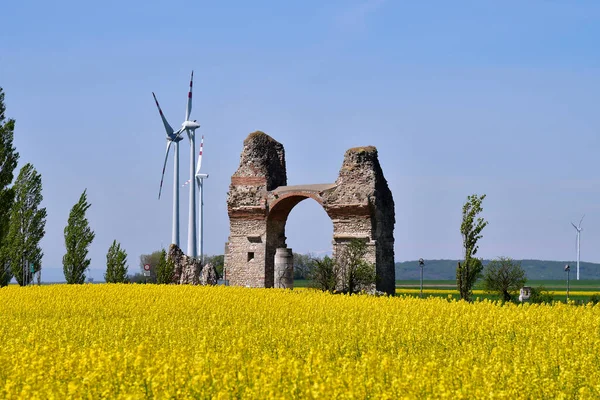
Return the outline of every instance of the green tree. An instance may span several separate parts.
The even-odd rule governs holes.
[[[174,274],[175,268],[174,264],[172,260],[167,258],[166,250],[162,250],[160,259],[158,264],[156,268],[156,282],[159,284],[167,284],[172,283]]]
[[[310,254],[293,253],[293,280],[300,280],[309,279],[310,272],[314,266],[315,257]]]
[[[520,263],[513,260],[507,257],[501,257],[491,261],[487,265],[483,274],[483,287],[485,291],[496,293],[500,295],[504,301],[511,301],[519,289],[523,287],[527,280],[525,272],[522,268]]]
[[[485,194],[479,196],[475,194],[467,197],[467,202],[463,205],[462,216],[462,221],[460,231],[463,239],[464,261],[458,263],[456,272],[457,286],[460,294],[460,298],[468,301],[472,301],[472,287],[480,276],[483,268],[481,260],[474,257],[478,249],[477,241],[482,237],[481,232],[488,223],[481,217],[477,217],[483,210],[481,205],[486,196]]]
[[[311,282],[311,286],[324,291],[334,292],[336,288],[337,278],[337,271],[338,267],[332,258],[326,256],[322,259],[317,258],[313,259],[312,267],[308,275]]]
[[[223,276],[224,264],[224,255],[215,255],[211,256],[205,256],[204,261],[205,261],[205,265],[209,264],[213,265],[217,273],[217,278],[222,280]]]
[[[156,283],[156,269],[160,260],[162,256],[162,250],[157,250],[149,254],[144,254],[140,255],[140,261],[139,265],[140,269],[140,273],[137,273],[129,277],[130,281],[134,283]],[[144,265],[150,265],[150,276],[144,276]]]
[[[39,244],[45,233],[46,215],[46,209],[39,207],[43,199],[41,175],[36,171],[32,164],[29,163],[22,167],[13,187],[15,196],[9,219],[9,229],[6,240],[5,253],[13,275],[21,286],[27,285],[33,281],[34,274],[40,272],[43,253]]]
[[[107,253],[107,268],[104,276],[106,283],[126,283],[128,279],[127,253],[121,247],[120,243],[114,240]]]
[[[531,288],[531,292],[529,300],[530,303],[539,303],[537,304],[545,303],[550,304],[554,302],[554,298],[553,294],[546,289],[543,285],[541,285],[535,288]]]
[[[352,239],[343,249],[340,254],[336,257],[336,263],[338,266],[339,275],[340,291],[344,293],[356,293],[367,288],[375,283],[376,279],[376,274],[374,265],[365,261],[364,259],[368,251],[367,245],[365,241],[357,239]]]
[[[14,189],[8,186],[12,183],[14,177],[14,173],[19,157],[18,153],[13,145],[15,120],[11,119],[6,119],[5,115],[4,92],[0,86],[0,287],[5,286],[9,283],[12,278],[12,273],[8,256],[9,248],[6,243],[6,239],[9,228],[9,218],[14,198]]]
[[[88,253],[88,248],[95,237],[95,233],[91,229],[85,214],[91,205],[87,201],[86,188],[81,195],[79,200],[73,207],[70,212],[67,225],[64,230],[66,253],[63,257],[63,269],[66,280],[68,284],[83,284],[85,280],[85,272],[89,267],[90,261],[87,257]]]

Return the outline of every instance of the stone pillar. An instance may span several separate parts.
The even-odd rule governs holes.
[[[394,240],[393,233],[395,222],[395,209],[393,197],[379,163],[377,149],[371,146],[353,148],[347,150],[344,159],[335,187],[328,193],[324,202],[324,207],[334,224],[334,258],[342,253],[348,242],[354,238],[367,241],[368,250],[364,260],[374,265],[377,277],[376,284],[377,290],[393,295],[395,290]]]
[[[274,288],[286,288],[293,289],[293,253],[291,248],[277,248],[276,251],[274,261],[274,269],[275,277]]]
[[[263,287],[273,287],[273,253],[269,254],[266,243],[268,235],[267,218],[269,210],[267,199],[268,192],[280,186],[286,186],[286,178],[285,158],[283,145],[276,141],[265,133],[257,131],[249,135],[244,142],[244,148],[241,155],[238,169],[232,176],[227,199],[228,212],[230,223],[230,235],[227,243],[224,262],[230,284],[236,286]]]

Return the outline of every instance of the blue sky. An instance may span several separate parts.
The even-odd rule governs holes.
[[[347,147],[375,145],[396,204],[396,260],[461,257],[460,217],[462,204],[470,193],[487,193],[483,216],[490,222],[480,243],[480,256],[569,260],[575,259],[575,231],[569,224],[583,215],[582,260],[600,262],[600,181],[599,171],[600,83],[600,4],[594,1],[417,2],[373,0],[279,2],[271,1],[169,1],[42,2],[25,0],[3,4],[3,22],[0,26],[0,83],[6,94],[7,116],[16,119],[15,143],[21,156],[20,166],[30,161],[42,175],[48,216],[43,248],[44,279],[59,278],[64,245],[63,231],[69,211],[85,187],[88,191],[90,223],[97,236],[90,249],[92,277],[101,278],[109,243],[115,238],[129,251],[130,271],[137,271],[139,255],[170,244],[172,163],[167,166],[164,198],[157,200],[165,144],[164,131],[150,92],[155,91],[171,126],[183,122],[189,73],[195,71],[193,118],[203,125],[197,133],[206,135],[203,170],[211,175],[205,184],[205,251],[210,254],[222,254],[228,234],[226,195],[232,174],[237,168],[243,140],[253,130],[263,130],[285,145],[289,184],[334,182]],[[330,250],[332,224],[314,201],[306,200],[293,209],[287,224],[288,245],[300,253]],[[181,191],[182,244],[187,242],[187,188]],[[181,146],[181,183],[188,179],[189,146],[186,139]]]

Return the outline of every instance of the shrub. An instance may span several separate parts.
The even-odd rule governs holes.
[[[551,304],[554,300],[554,296],[543,286],[539,286],[536,288],[531,288],[531,293],[529,301],[532,303],[546,303]]]

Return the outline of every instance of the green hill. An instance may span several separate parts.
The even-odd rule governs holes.
[[[571,279],[576,280],[576,262],[570,261],[520,260],[529,280],[562,280],[566,279],[566,273],[563,268],[568,263],[571,267]],[[452,280],[456,278],[456,268],[458,260],[443,260],[425,260],[424,273],[424,280]],[[396,262],[396,280],[420,280],[420,268],[417,260],[413,261]],[[600,263],[580,262],[580,279],[587,280],[596,280],[600,279]],[[485,260],[483,262],[485,266],[490,260]]]

